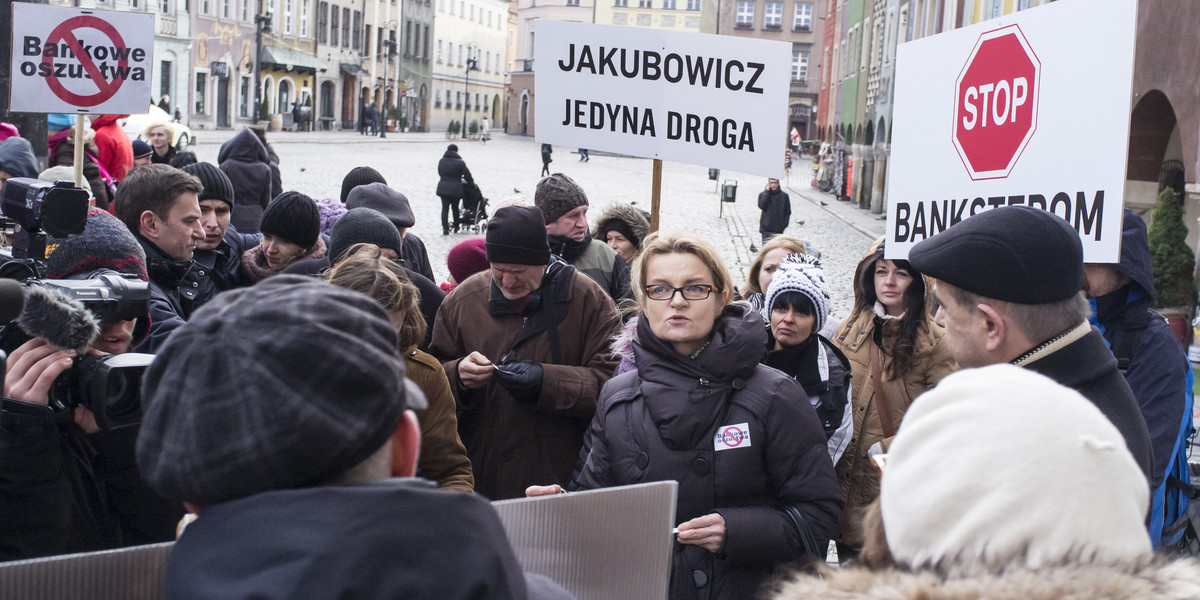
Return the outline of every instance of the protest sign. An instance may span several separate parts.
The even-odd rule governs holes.
[[[523,570],[544,575],[557,582],[581,600],[607,600],[615,598],[666,599],[668,589],[678,482],[667,481],[540,497],[493,502]]]
[[[787,106],[790,83],[791,44],[737,37],[553,21],[538,21],[535,54],[535,114],[538,141],[733,170],[770,177],[781,176],[778,148],[787,144]]]
[[[151,13],[106,11],[14,2],[12,6],[12,35],[10,109],[16,112],[109,114],[141,113],[146,111],[151,97],[151,67],[153,63],[154,17]]]
[[[1080,234],[1086,262],[1118,262],[1127,156],[1137,7],[1136,0],[1064,0],[898,46],[893,129],[887,187],[886,257],[905,258],[912,246],[979,212],[1006,205],[1028,205],[1064,217]]]

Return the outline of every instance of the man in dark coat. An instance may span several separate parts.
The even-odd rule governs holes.
[[[959,367],[969,368],[1007,362],[1038,372],[1077,391],[1093,403],[1119,430],[1150,484],[1155,481],[1150,440],[1145,422],[1130,386],[1126,383],[1100,332],[1088,324],[1089,307],[1081,291],[1084,284],[1082,247],[1078,234],[1064,219],[1045,211],[1025,206],[1006,206],[977,214],[914,246],[907,259],[920,272],[935,279],[935,295],[940,305],[935,320],[946,329],[946,342]]]
[[[1150,308],[1154,295],[1153,274],[1145,222],[1134,211],[1124,210],[1120,263],[1113,264],[1084,264],[1085,294],[1094,299],[1097,324],[1118,360],[1118,366],[1132,390],[1147,424],[1153,452],[1153,488],[1162,485],[1175,454],[1175,447],[1183,421],[1192,417],[1186,414],[1187,373],[1190,366],[1181,346],[1165,320]],[[1157,540],[1161,532],[1152,532],[1152,537]]]
[[[94,551],[173,540],[175,525],[183,513],[182,507],[154,493],[141,479],[133,459],[138,426],[105,429],[88,406],[68,407],[66,417],[50,407],[49,383],[72,366],[71,360],[81,349],[63,349],[37,337],[11,352],[6,364],[5,397],[0,400],[0,513],[10,516],[0,520],[0,560],[24,559],[66,553]],[[107,270],[147,281],[145,254],[125,225],[103,210],[91,209],[83,233],[49,241],[54,249],[45,261],[47,279],[87,278]],[[92,353],[125,354],[148,335],[149,314],[135,319],[99,323],[98,334],[86,350]]]
[[[541,576],[524,576],[493,507],[476,495],[439,492],[433,483],[415,478],[421,434],[413,410],[426,407],[425,397],[407,377],[397,332],[383,308],[369,296],[306,278],[282,275],[220,296],[198,313],[198,319],[175,334],[145,377],[145,414],[137,448],[137,464],[150,487],[204,515],[189,525],[175,544],[164,577],[164,597],[177,599],[372,598],[564,598],[567,593]]]
[[[240,132],[221,146],[218,156],[219,167],[226,174],[233,185],[237,209],[231,217],[231,222],[238,231],[245,233],[257,233],[262,214],[272,198],[272,173],[266,148],[255,133],[248,128]]]
[[[409,229],[415,226],[415,217],[407,198],[400,192],[393,190],[389,192],[370,194],[373,201],[363,200],[370,203],[360,205],[378,209],[387,215],[400,232],[402,239],[401,257],[406,267],[419,273],[433,282],[434,277],[427,250],[423,241]],[[343,180],[340,197],[343,204],[348,203],[350,194],[355,188],[376,183],[388,184],[381,173],[369,166],[361,166],[350,170]],[[353,208],[361,204],[346,207]]]
[[[542,212],[535,207],[512,207],[498,209],[490,222],[485,242],[490,269],[467,278],[445,299],[435,321],[431,353],[442,361],[460,409],[459,429],[476,477],[476,491],[494,500],[524,496],[525,487],[535,484],[566,484],[570,479],[603,384],[610,378],[618,361],[608,350],[611,337],[621,325],[612,300],[595,282],[561,261],[553,260],[546,240]]]
[[[459,156],[457,144],[450,144],[438,164],[439,181],[436,191],[442,202],[442,211],[441,216],[443,235],[449,235],[451,225],[457,233],[459,226],[459,203],[464,194],[463,182],[474,183],[473,178],[463,159]],[[453,216],[453,224],[448,218]]]
[[[151,287],[150,315],[151,319],[150,338],[139,348],[140,352],[154,354],[172,331],[182,325],[189,317],[199,290],[199,285],[184,284],[193,266],[193,251],[205,238],[198,198],[204,187],[197,178],[169,165],[152,164],[142,166],[130,172],[119,188],[114,204],[115,214],[134,234],[145,252]]]
[[[205,239],[198,244],[193,256],[195,264],[186,281],[198,290],[193,305],[194,309],[209,301],[217,293],[241,286],[240,272],[243,252],[258,245],[261,234],[242,234],[229,224],[235,201],[235,195],[232,184],[226,175],[215,165],[201,162],[185,166],[181,170],[196,177],[201,181],[203,188],[198,197],[201,210],[201,222],[205,232]]]
[[[766,189],[758,195],[758,206],[761,211],[759,231],[762,235],[762,241],[764,245],[770,238],[783,233],[789,224],[791,213],[790,198],[788,194],[780,189],[779,180],[772,178],[768,180]]]

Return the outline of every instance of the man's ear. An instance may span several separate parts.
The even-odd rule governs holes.
[[[139,233],[148,239],[153,241],[158,239],[161,222],[156,214],[153,211],[147,210],[142,212],[139,218]]]
[[[393,456],[392,475],[398,477],[412,477],[416,475],[419,457],[421,438],[420,430],[417,418],[414,412],[410,410],[406,410],[400,423],[393,437]]]
[[[993,307],[987,304],[981,303],[975,307],[981,312],[981,321],[980,326],[983,330],[984,338],[984,348],[989,352],[994,352],[1005,344],[1008,333],[1007,324],[1002,315]]]

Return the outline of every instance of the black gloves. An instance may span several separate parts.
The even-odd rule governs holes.
[[[542,365],[526,361],[496,363],[494,376],[497,380],[517,401],[532,404],[536,403],[540,395],[543,377],[543,369]]]

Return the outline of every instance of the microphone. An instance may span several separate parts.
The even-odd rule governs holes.
[[[52,344],[67,349],[74,349],[80,355],[84,354],[91,343],[99,334],[99,321],[82,303],[56,290],[39,285],[23,286],[17,284],[17,292],[24,291],[24,309],[16,319],[18,326],[31,337],[42,337]],[[0,306],[8,306],[5,297],[7,287],[0,283]]]
[[[10,279],[0,279],[0,324],[11,322],[19,316],[24,308],[25,304],[25,298],[23,287],[18,281]]]

